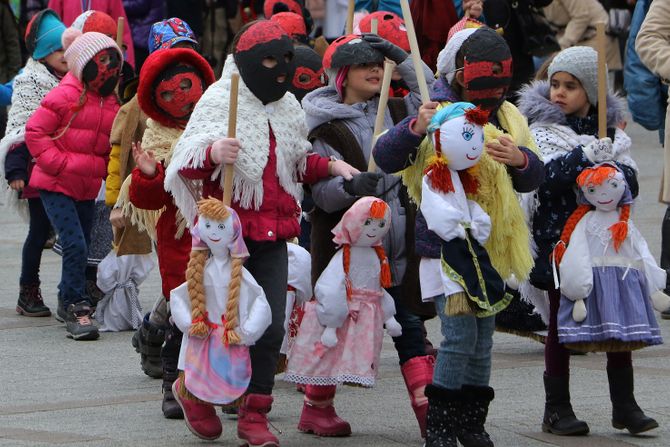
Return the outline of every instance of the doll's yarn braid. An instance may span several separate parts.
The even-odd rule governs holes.
[[[583,216],[593,208],[589,205],[582,204],[578,206],[576,210],[569,217],[563,229],[560,239],[556,245],[551,255],[556,265],[559,265],[566,250],[572,234],[576,226]]]
[[[191,317],[193,323],[189,330],[189,335],[195,336],[204,337],[208,334],[209,328],[207,323],[206,300],[204,285],[204,270],[206,261],[209,255],[209,250],[192,250],[186,271],[187,287],[191,303]]]

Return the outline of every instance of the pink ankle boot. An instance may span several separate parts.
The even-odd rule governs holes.
[[[401,371],[406,384],[412,406],[420,428],[422,438],[426,438],[426,418],[428,407],[428,401],[424,394],[424,390],[427,385],[432,383],[435,358],[430,355],[411,358],[401,366]]]
[[[180,393],[180,388],[183,384],[182,379],[177,379],[172,386],[172,391],[176,400],[183,412],[186,425],[193,434],[201,439],[212,440],[218,439],[222,433],[222,426],[219,418],[213,405],[184,398]]]
[[[321,386],[307,385],[305,392],[305,400],[298,427],[300,431],[315,434],[319,436],[332,437],[347,436],[351,434],[351,429],[350,424],[339,417],[336,413],[333,404],[336,388],[335,386]]]
[[[269,430],[268,425],[267,414],[270,410],[273,400],[272,395],[252,394],[247,394],[238,410],[238,437],[250,447],[279,447],[279,440]]]

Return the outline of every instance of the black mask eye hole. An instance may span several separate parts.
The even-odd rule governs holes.
[[[290,63],[293,58],[293,53],[286,53],[284,57],[286,63]]]
[[[262,61],[262,65],[267,68],[273,68],[277,66],[278,62],[276,58],[272,56],[266,56]]]
[[[160,94],[162,99],[165,101],[169,102],[170,101],[173,99],[173,92],[169,91],[165,91]]]
[[[190,79],[185,78],[180,81],[179,87],[184,91],[188,91],[192,87],[192,83]]]
[[[493,74],[498,74],[502,73],[503,67],[502,69],[502,64],[498,62],[494,62],[492,66],[492,70]]]
[[[298,82],[302,84],[307,84],[310,82],[310,78],[309,75],[305,74],[301,74],[298,78]]]

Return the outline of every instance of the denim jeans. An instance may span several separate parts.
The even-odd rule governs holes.
[[[402,327],[402,334],[398,337],[393,337],[394,345],[398,354],[400,366],[413,357],[426,355],[422,321],[419,317],[408,310],[404,303],[401,286],[395,286],[385,290],[394,298],[396,310],[395,318]]]
[[[459,389],[464,385],[485,386],[489,385],[491,365],[492,338],[495,327],[495,316],[480,318],[471,315],[463,316],[446,316],[445,309],[447,299],[443,294],[434,298],[438,315],[441,321],[441,331],[444,338],[439,346],[434,372],[433,384],[442,388],[451,389]]]
[[[90,235],[94,212],[94,200],[77,201],[61,193],[40,190],[40,197],[45,210],[62,246],[62,267],[61,280],[58,287],[59,291],[59,297],[63,302],[65,308],[71,304],[75,304],[83,300],[88,300],[85,290],[85,272],[87,264],[88,247],[90,243]]]

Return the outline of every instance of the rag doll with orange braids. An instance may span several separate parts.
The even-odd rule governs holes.
[[[199,438],[211,440],[221,436],[222,427],[213,405],[223,405],[235,402],[246,390],[251,377],[251,364],[248,346],[253,345],[263,334],[271,322],[271,311],[263,290],[243,265],[249,254],[243,239],[241,223],[235,211],[216,199],[208,198],[198,202],[198,220],[191,232],[193,243],[186,275],[186,282],[171,292],[170,304],[173,321],[183,334],[179,360],[180,379],[173,384],[172,390],[184,413],[187,426]]]
[[[334,241],[340,248],[333,257],[317,281],[314,290],[316,300],[305,304],[305,313],[297,336],[289,353],[289,360],[285,380],[310,385],[321,390],[322,395],[334,395],[335,386],[342,383],[353,384],[369,387],[373,386],[378,369],[383,337],[383,325],[391,336],[400,336],[401,327],[394,317],[395,313],[394,300],[385,289],[390,286],[391,276],[389,264],[382,246],[382,240],[390,228],[390,210],[385,201],[368,196],[360,199],[349,208],[333,231]],[[316,410],[325,412],[334,411],[331,405]]]
[[[555,262],[559,265],[561,298],[558,314],[558,340],[573,349],[604,352],[628,351],[662,343],[661,333],[652,309],[662,311],[670,307],[670,297],[664,294],[666,272],[658,266],[641,234],[629,219],[632,198],[623,173],[612,163],[604,163],[586,169],[577,177],[579,205],[567,221],[558,244],[554,250]]]

